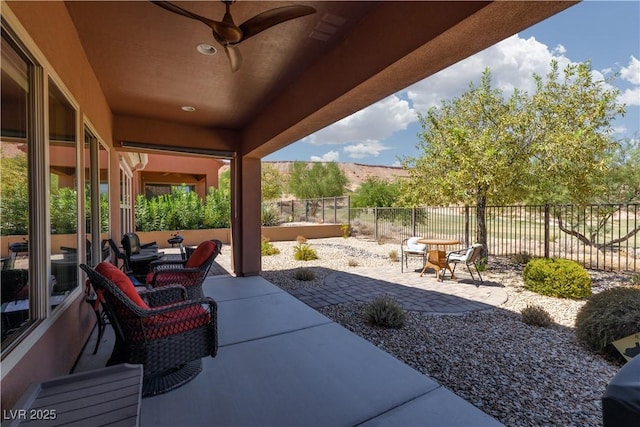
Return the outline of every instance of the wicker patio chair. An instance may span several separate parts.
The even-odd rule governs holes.
[[[119,363],[144,364],[143,397],[165,393],[182,385],[194,378],[201,370],[201,358],[208,356],[215,357],[217,353],[218,342],[217,335],[217,304],[211,297],[188,300],[185,288],[178,285],[168,286],[138,293],[125,273],[110,263],[102,262],[94,269],[84,264],[79,265],[85,271],[101,305],[115,331],[115,346],[107,363],[108,367]]]
[[[152,288],[158,288],[169,285],[178,283],[186,288],[189,298],[199,298],[203,297],[202,284],[215,258],[220,254],[222,245],[221,241],[217,240],[208,240],[199,244],[195,251],[185,260],[165,260],[152,262],[150,266],[151,272],[146,276],[146,284]]]
[[[144,282],[147,274],[150,270],[150,263],[161,258],[165,254],[162,252],[158,252],[158,247],[156,242],[141,244],[138,235],[135,233],[126,233],[121,242],[126,258],[127,268],[139,281]]]

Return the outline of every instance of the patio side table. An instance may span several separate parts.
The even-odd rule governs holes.
[[[142,389],[143,365],[121,364],[103,368],[59,377],[40,383],[32,384],[22,396],[13,409],[3,411],[3,426],[7,421],[9,426],[54,426],[73,425],[96,426],[138,426]]]

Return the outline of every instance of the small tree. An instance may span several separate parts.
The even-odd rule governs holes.
[[[370,176],[362,183],[351,197],[351,206],[355,208],[378,207],[390,207],[396,205],[400,194],[400,186],[398,182],[393,182],[375,177]]]
[[[263,201],[268,201],[278,199],[281,197],[282,193],[283,184],[281,175],[273,165],[265,164],[263,162],[261,173],[261,193]]]
[[[313,162],[310,168],[306,162],[296,161],[290,166],[290,175],[288,183],[289,191],[300,199],[307,199],[342,196],[348,183],[348,179],[336,162],[330,162],[325,164],[318,162]]]

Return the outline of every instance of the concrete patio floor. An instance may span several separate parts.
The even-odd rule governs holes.
[[[194,380],[171,392],[142,400],[140,426],[344,426],[367,425],[418,426],[499,426],[499,422],[429,378],[337,324],[297,299],[260,277],[237,278],[227,275],[207,277],[203,291],[218,302],[219,350],[217,358],[203,358],[203,370]],[[97,355],[91,355],[96,337],[94,331],[74,372],[80,372],[104,366],[112,347],[113,331],[108,327]]]

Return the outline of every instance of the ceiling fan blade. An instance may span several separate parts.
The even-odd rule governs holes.
[[[243,34],[241,30],[232,23],[226,22],[218,22],[196,14],[189,11],[167,1],[161,1],[151,0],[152,3],[164,9],[182,16],[199,21],[211,28],[214,33],[218,35],[228,43],[236,43],[242,40]]]
[[[224,46],[231,68],[232,72],[235,72],[239,70],[243,62],[242,56],[237,46],[231,45]]]
[[[294,5],[290,6],[286,6],[269,10],[261,13],[241,24],[239,28],[243,34],[242,41],[257,34],[271,27],[286,21],[315,13],[315,9],[309,6],[299,5]]]

